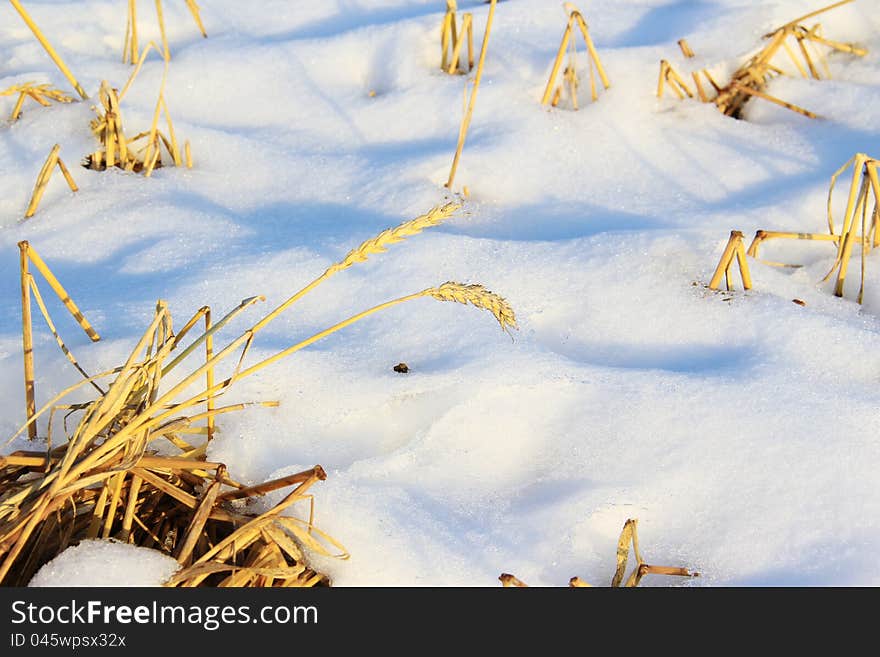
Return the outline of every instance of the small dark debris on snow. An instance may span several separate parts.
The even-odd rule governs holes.
[[[406,363],[401,362],[394,366],[393,369],[395,372],[402,373],[408,373],[409,369]]]
[[[806,302],[800,299],[794,298],[796,299],[792,299],[792,302],[800,306],[805,306],[807,305]]]

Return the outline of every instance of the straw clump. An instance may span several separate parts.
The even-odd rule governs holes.
[[[92,107],[97,116],[90,123],[92,132],[99,142],[100,147],[85,157],[83,164],[86,168],[102,171],[114,167],[130,172],[142,173],[148,178],[154,169],[164,166],[162,155],[163,148],[175,166],[191,166],[192,158],[188,141],[185,145],[185,161],[180,148],[164,95],[165,75],[163,79],[150,129],[127,138],[123,129],[120,101],[138,73],[149,50],[143,52],[141,61],[121,93],[106,81],[102,82],[99,92],[100,107]],[[168,131],[167,137],[158,127],[160,119],[164,114]]]
[[[52,84],[37,84],[33,82],[26,82],[21,84],[12,86],[4,90],[0,91],[0,96],[4,96],[18,94],[19,96],[10,115],[10,121],[14,121],[20,118],[25,100],[29,98],[36,102],[40,105],[46,107],[50,106],[52,101],[59,103],[72,103],[74,99],[62,91],[52,87]]]
[[[763,260],[758,258],[759,248],[763,243],[771,239],[793,239],[832,243],[836,251],[836,257],[830,269],[820,282],[825,283],[837,272],[834,288],[834,296],[843,297],[845,282],[854,248],[859,247],[861,260],[860,283],[857,299],[862,304],[868,252],[880,246],[880,161],[863,153],[857,153],[835,172],[831,177],[827,199],[827,233],[775,231],[759,229],[746,253],[755,260],[771,266],[796,268],[802,265]],[[838,179],[851,167],[852,173],[846,204],[839,233],[833,215],[833,192]]]
[[[278,406],[273,400],[217,406],[217,400],[236,382],[377,311],[420,297],[469,304],[491,312],[504,330],[516,325],[513,311],[504,299],[480,286],[450,283],[395,299],[356,314],[251,366],[243,365],[256,334],[277,315],[326,278],[450,217],[460,204],[443,205],[368,240],[221,349],[214,349],[213,338],[224,326],[263,298],[247,298],[214,324],[208,307],[203,307],[176,332],[166,303],[158,302],[153,320],[123,365],[91,377],[71,358],[85,379],[58,394],[38,411],[28,408],[26,423],[10,441],[26,430],[36,439],[36,426],[48,415],[44,449],[20,450],[0,458],[0,585],[25,585],[38,568],[67,547],[87,538],[114,539],[161,550],[177,559],[182,569],[168,582],[169,586],[303,586],[330,585],[329,578],[308,566],[309,553],[348,558],[345,547],[314,525],[314,500],[308,488],[327,477],[322,466],[250,487],[233,479],[226,464],[208,461],[207,450],[217,416],[255,406]],[[271,491],[294,487],[281,501],[259,515],[251,502]],[[94,385],[99,395],[87,403],[59,403],[84,385]],[[205,355],[169,384],[169,376],[200,349]],[[23,268],[31,261],[45,264],[26,243],[22,249]],[[217,368],[232,361],[232,370],[224,377],[215,377]],[[56,414],[64,414],[63,439],[59,441]],[[33,397],[33,371],[25,376],[30,401]],[[204,320],[204,329],[194,340],[189,337],[195,325]],[[67,426],[73,416],[79,419],[74,427]],[[107,389],[96,384],[109,378]],[[22,282],[32,280],[23,269]],[[53,325],[41,303],[48,324]],[[62,288],[62,300],[70,298]]]
[[[854,0],[841,0],[793,20],[764,35],[767,44],[751,56],[733,73],[728,83],[722,86],[717,83],[707,69],[696,70],[690,73],[701,102],[713,102],[722,114],[741,119],[745,103],[753,97],[760,98],[811,118],[821,118],[813,112],[768,94],[766,88],[770,81],[778,76],[787,74],[784,69],[785,62],[791,63],[801,76],[818,80],[831,77],[825,53],[842,52],[858,56],[865,56],[868,50],[855,44],[840,42],[824,38],[819,22],[809,28],[801,23],[807,19],[847,4]],[[680,98],[695,96],[687,84],[667,60],[661,60],[657,96],[662,97],[664,88],[668,87]],[[679,45],[687,59],[693,58],[694,53],[684,40],[680,40]],[[709,95],[700,80],[701,74],[714,90],[714,96]]]

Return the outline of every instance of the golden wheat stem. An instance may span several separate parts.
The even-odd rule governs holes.
[[[203,37],[207,39],[207,34],[204,26],[200,17],[200,10],[196,0],[186,0],[186,4],[190,11]]]
[[[473,111],[476,97],[482,75],[486,55],[488,48],[488,43],[497,0],[491,0],[490,6],[487,19],[487,23],[482,43],[480,55],[474,80],[473,87],[469,100],[468,108],[461,125],[457,147],[447,182],[444,187],[451,189],[463,147]]]
[[[245,299],[218,322],[212,325],[210,329],[200,336],[182,352],[163,368],[162,375],[165,376],[177,365],[204,342],[227,324],[239,314],[256,302],[265,300],[264,296],[256,296]],[[204,307],[190,321],[194,323],[208,308]],[[188,330],[192,327],[189,323],[184,329]],[[185,334],[185,330],[181,330],[181,335]]]
[[[790,103],[781,100],[775,97],[765,93],[757,89],[754,89],[748,86],[737,83],[733,83],[733,87],[738,91],[742,92],[749,95],[756,96],[811,118],[819,118],[819,116],[812,112]]]
[[[836,179],[852,162],[853,172],[849,196],[847,202],[841,233],[841,240],[838,244],[838,252],[834,263],[821,282],[828,280],[836,268],[842,263],[845,239],[846,235],[850,232],[852,219],[859,190],[860,177],[865,164],[870,159],[863,153],[858,153],[833,175],[828,197],[828,215],[829,225],[833,231],[831,211],[831,196]]]
[[[658,78],[658,83],[656,95],[658,98],[662,98],[667,69],[669,65],[665,59],[661,59],[660,64],[660,70]]]
[[[161,0],[155,0],[155,4],[158,22],[160,30],[162,44],[163,48],[164,58],[166,62],[170,60],[170,52],[166,32],[162,7]]]
[[[127,92],[136,77],[140,71],[151,48],[157,50],[155,51],[160,52],[159,48],[155,43],[151,41],[144,50],[136,61],[137,61],[135,68],[132,72],[123,88],[117,97],[120,102]]]
[[[139,59],[139,51],[137,33],[137,19],[136,0],[129,0],[129,11],[131,30],[129,61],[133,63]]]
[[[23,105],[24,101],[27,96],[26,92],[21,92],[11,114],[10,119],[12,121],[16,120],[21,116],[21,112]]]
[[[29,275],[29,286],[36,302],[48,326],[61,350],[78,371],[82,374],[84,378],[89,379],[90,377],[80,365],[60,336],[50,316],[41,294],[33,277]],[[101,394],[105,393],[96,383],[92,382],[93,387]]]
[[[742,232],[734,230],[730,232],[730,236],[714,273],[709,284],[709,289],[716,290],[720,284],[722,277],[728,272],[737,249],[737,245],[742,243]]]
[[[876,160],[872,160],[866,163],[866,170],[870,179],[875,202],[872,224],[873,236],[872,246],[876,248],[880,245],[880,230],[878,230],[878,220],[880,220],[880,178],[878,178],[877,168],[878,164]]]
[[[51,271],[34,247],[25,242],[23,243],[27,245],[27,253],[30,260],[41,273],[71,315],[90,339],[94,342],[100,341],[100,337],[95,330],[84,316],[65,289]]]
[[[677,42],[683,54],[687,58],[694,58],[695,54],[688,43],[685,38],[681,38]]]
[[[843,296],[844,285],[854,240],[854,224],[856,216],[860,212],[862,205],[867,203],[868,178],[863,176],[857,200],[852,212],[852,216],[845,217],[845,221],[839,269],[835,287],[834,295],[838,297]],[[857,170],[858,174],[862,170]]]
[[[610,82],[608,78],[592,40],[585,20],[580,12],[576,12],[577,22],[589,52],[591,59],[595,62],[598,73],[606,90],[610,87]]]
[[[430,296],[442,301],[454,301],[465,304],[470,304],[492,311],[502,328],[506,330],[508,326],[516,327],[513,312],[504,300],[478,285],[467,285],[448,282],[438,287],[428,289],[383,303],[357,314],[302,341],[240,372],[239,378],[243,378],[368,316],[377,312],[420,297]]]
[[[60,144],[55,144],[45,162],[38,175],[32,195],[25,214],[25,218],[29,218],[33,216],[45,191],[51,176],[54,167],[58,160],[60,148]]]
[[[122,529],[122,541],[129,542],[132,528],[135,510],[141,485],[143,480],[139,477],[133,475],[129,489],[127,502],[123,518]]]
[[[205,319],[205,327],[206,337],[205,342],[206,362],[210,362],[213,355],[213,336],[208,334],[211,328],[211,313],[210,308],[206,308]],[[207,421],[207,440],[212,441],[214,434],[214,415],[212,412],[214,409],[214,400],[212,394],[207,394],[206,410],[208,414]],[[208,367],[206,374],[206,386],[209,391],[214,385],[214,371],[213,367]]]
[[[840,0],[840,1],[803,15],[796,19],[787,23],[779,28],[777,31],[792,27],[802,22],[807,19],[846,4],[848,4],[854,0]],[[770,34],[764,35],[766,37],[771,35]]]
[[[34,440],[37,435],[37,428],[35,420],[35,394],[33,348],[31,304],[29,282],[29,265],[28,252],[29,246],[27,240],[18,243],[20,251],[21,298],[22,306],[22,342],[24,362],[24,373],[26,414],[29,439]]]
[[[88,99],[88,96],[78,82],[64,62],[49,42],[18,0],[10,0],[11,3],[59,69],[73,86],[82,99]]]
[[[542,105],[546,104],[550,99],[552,92],[555,87],[555,81],[565,54],[572,31],[573,18],[570,17],[565,30],[555,59],[551,71],[541,102]]]

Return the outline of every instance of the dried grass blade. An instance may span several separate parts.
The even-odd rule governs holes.
[[[185,566],[191,562],[192,555],[198,540],[214,506],[221,484],[221,480],[225,475],[225,468],[219,467],[216,477],[206,491],[186,530],[184,540],[175,556],[179,563]]]
[[[60,283],[40,256],[33,246],[28,245],[27,253],[30,260],[43,276],[71,315],[77,322],[88,337],[94,342],[100,341],[100,337],[73,301],[65,289]]]
[[[200,17],[200,10],[196,0],[186,0],[186,4],[190,11],[203,37],[207,39],[207,34],[204,26]]]
[[[29,275],[29,287],[40,310],[49,328],[61,350],[67,358],[82,375],[85,379],[89,380],[90,376],[80,365],[72,353],[60,337],[46,307],[38,288],[32,276]],[[100,394],[104,394],[104,390],[92,380],[90,383]]]
[[[37,39],[52,59],[55,64],[72,85],[82,99],[89,99],[87,95],[67,66],[28,14],[21,4],[19,0],[10,0],[11,3]]]
[[[25,214],[25,218],[29,218],[33,216],[48,184],[52,171],[58,160],[60,148],[60,144],[55,144],[45,162],[38,175],[32,195]]]

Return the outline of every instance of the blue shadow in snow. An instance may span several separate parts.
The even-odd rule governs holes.
[[[351,30],[369,27],[376,27],[437,14],[439,22],[442,18],[444,6],[432,0],[425,0],[422,5],[412,6],[409,2],[379,9],[365,9],[362,5],[370,3],[344,3],[339,13],[308,23],[288,32],[260,39],[265,42],[281,42],[299,39],[323,39],[339,35]]]
[[[680,0],[650,10],[630,29],[616,38],[610,45],[614,47],[631,47],[656,45],[673,42],[693,32],[700,26],[700,22],[717,13],[716,3],[710,3],[699,0]]]
[[[593,344],[555,339],[557,340],[541,340],[549,350],[580,363],[620,369],[657,370],[679,373],[699,373],[703,374],[726,373],[749,366],[756,357],[751,349],[741,349],[728,345],[668,345],[625,344],[598,343]]]
[[[552,205],[540,204],[517,206],[505,209],[490,221],[470,222],[466,218],[443,227],[444,232],[472,237],[514,241],[562,241],[593,236],[601,233],[655,230],[673,227],[672,223],[660,217],[613,211],[583,203],[557,203]]]

